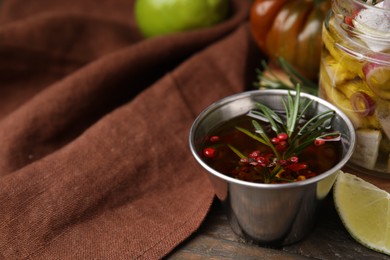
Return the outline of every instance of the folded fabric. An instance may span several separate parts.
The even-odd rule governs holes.
[[[206,177],[193,159],[188,147],[188,133],[193,120],[202,109],[220,98],[244,90],[255,51],[247,25],[249,1],[238,0],[232,1],[232,14],[228,20],[210,28],[143,40],[137,29],[133,16],[133,1],[97,1],[4,0],[0,8],[0,258],[5,259],[157,259],[166,255],[195,231],[204,219],[215,195]]]

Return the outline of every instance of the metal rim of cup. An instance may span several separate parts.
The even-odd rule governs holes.
[[[204,109],[196,118],[191,127],[189,137],[190,150],[197,161],[204,169],[216,176],[228,182],[250,187],[269,189],[287,189],[311,184],[319,181],[339,170],[346,164],[352,155],[355,148],[356,140],[355,131],[352,123],[346,115],[342,111],[332,104],[325,100],[316,96],[307,93],[301,92],[301,97],[312,99],[316,102],[330,109],[335,111],[338,116],[344,121],[348,128],[350,137],[350,146],[342,159],[333,167],[325,172],[322,173],[317,176],[301,181],[291,183],[275,184],[254,183],[236,179],[228,176],[215,170],[204,162],[195,149],[194,140],[195,133],[204,118],[211,112],[235,100],[243,98],[247,98],[253,95],[277,95],[286,96],[290,90],[265,89],[267,90],[255,90],[243,92],[226,97],[215,102]],[[295,91],[291,91],[291,95],[295,95]]]

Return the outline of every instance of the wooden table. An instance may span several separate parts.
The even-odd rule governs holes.
[[[205,221],[198,231],[167,257],[167,259],[268,259],[332,259],[366,259],[370,260],[381,259],[390,259],[390,256],[375,252],[357,243],[348,233],[341,222],[334,207],[332,193],[325,200],[316,226],[312,233],[305,239],[298,243],[280,248],[268,248],[250,244],[247,243],[233,233],[218,201],[215,201]],[[390,180],[376,178],[369,176],[360,176],[382,188],[390,192]]]

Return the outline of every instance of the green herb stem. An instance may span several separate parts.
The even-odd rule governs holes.
[[[258,136],[245,129],[240,127],[236,127],[236,129],[240,131],[250,137],[264,144],[264,145],[268,145],[268,143],[264,140]]]
[[[313,82],[302,75],[289,63],[283,58],[279,57],[276,63],[289,78],[289,82],[286,82],[283,80],[272,71],[265,60],[261,61],[262,70],[256,68],[257,78],[258,82],[254,83],[254,86],[260,88],[283,89],[293,89],[297,84],[301,84],[302,91],[314,95],[318,95],[318,84]],[[264,74],[268,71],[268,75]]]
[[[258,122],[254,120],[252,120],[252,123],[256,130],[256,133],[260,134],[263,139],[266,143],[267,146],[271,148],[276,157],[276,158],[280,159],[280,156],[278,151],[277,151],[272,143],[268,137],[264,130]]]
[[[247,158],[247,157],[236,148],[233,146],[229,144],[226,145],[236,154],[236,155],[242,159]]]

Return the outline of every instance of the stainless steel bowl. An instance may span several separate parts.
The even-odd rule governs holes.
[[[332,128],[341,132],[342,152],[342,160],[331,169],[307,180],[285,184],[260,184],[243,181],[229,177],[215,170],[205,163],[200,156],[202,149],[202,142],[207,134],[221,123],[240,115],[245,114],[251,109],[255,108],[255,103],[260,102],[275,110],[284,110],[282,100],[289,93],[285,90],[258,90],[245,92],[228,97],[214,103],[204,110],[196,119],[191,128],[189,136],[189,143],[191,151],[196,160],[207,172],[215,191],[216,195],[223,205],[232,228],[236,234],[247,240],[259,244],[278,246],[290,244],[298,241],[305,237],[312,229],[316,219],[316,215],[321,202],[330,191],[339,170],[345,165],[352,155],[355,145],[355,133],[353,125],[346,115],[333,105],[322,99],[302,92],[300,97],[314,100],[306,115],[311,116],[330,109],[337,112],[332,124]]]

